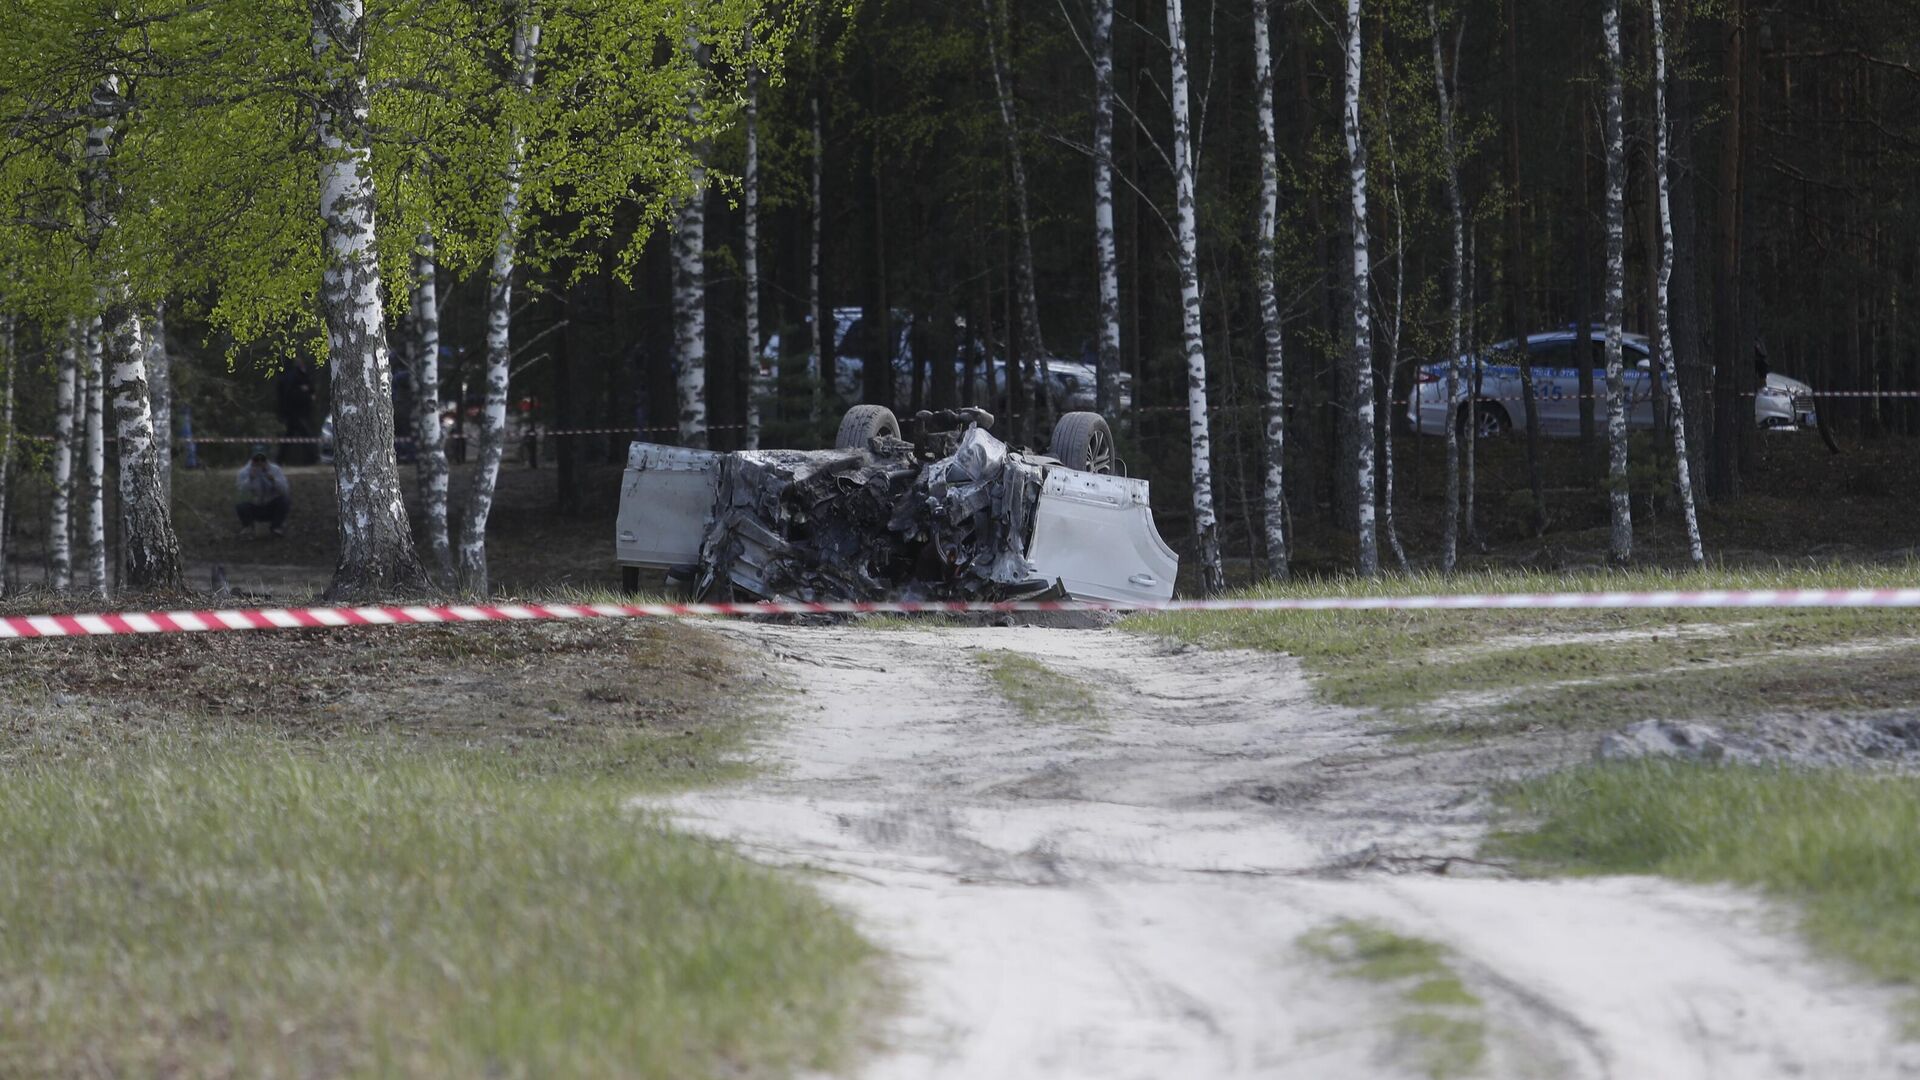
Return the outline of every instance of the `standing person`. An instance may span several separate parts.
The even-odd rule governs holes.
[[[318,448],[317,443],[297,440],[310,440],[315,437],[312,422],[315,388],[309,363],[303,358],[288,364],[276,379],[277,412],[284,426],[285,441],[280,444],[278,463],[288,464],[291,451],[293,464],[312,465],[318,462]]]
[[[271,536],[282,537],[290,510],[290,486],[284,473],[278,465],[268,461],[266,445],[255,445],[249,463],[240,470],[236,478],[236,486],[239,497],[236,507],[242,535],[252,537],[256,523],[264,522],[269,525]]]

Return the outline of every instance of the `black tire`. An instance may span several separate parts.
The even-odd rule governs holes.
[[[893,412],[884,406],[864,404],[852,406],[844,415],[835,440],[835,449],[866,449],[872,438],[883,435],[896,439],[901,438],[901,429]]]
[[[1109,426],[1100,414],[1086,411],[1068,412],[1060,418],[1053,431],[1049,453],[1069,468],[1101,474],[1112,474],[1115,462],[1114,441]]]
[[[1478,404],[1479,439],[1501,438],[1512,432],[1512,420],[1503,405],[1494,402],[1482,400]],[[1460,438],[1464,441],[1473,415],[1464,402],[1456,411],[1456,422]]]

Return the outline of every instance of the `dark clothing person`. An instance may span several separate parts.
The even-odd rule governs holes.
[[[281,535],[290,510],[290,484],[278,465],[268,462],[265,446],[255,447],[250,463],[241,469],[236,478],[236,486],[240,499],[236,506],[242,530],[251,534],[254,524],[263,522],[268,524],[273,535]]]

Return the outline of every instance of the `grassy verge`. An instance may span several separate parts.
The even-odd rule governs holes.
[[[1450,693],[1497,690],[1572,681],[1633,678],[1694,663],[1727,663],[1792,650],[1880,639],[1920,636],[1920,611],[1853,611],[1633,610],[1629,611],[1417,611],[1156,613],[1130,617],[1124,626],[1200,644],[1283,652],[1299,657],[1317,677],[1317,686],[1328,700],[1345,706],[1413,710]],[[1250,595],[1401,595],[1432,592],[1522,592],[1609,589],[1720,589],[1912,584],[1920,575],[1912,568],[1863,567],[1810,571],[1668,573],[1656,571],[1603,575],[1490,574],[1444,578],[1424,574],[1375,582],[1303,583],[1258,590]],[[1566,719],[1567,711],[1558,707],[1508,719],[1523,724]]]
[[[1391,991],[1395,1001],[1391,1025],[1403,1052],[1422,1073],[1436,1080],[1475,1074],[1485,1059],[1487,1034],[1480,999],[1468,989],[1453,967],[1450,952],[1438,943],[1405,936],[1376,924],[1354,920],[1344,920],[1303,936],[1299,944],[1306,952],[1332,965],[1339,976],[1379,984]]]
[[[1814,943],[1882,978],[1920,984],[1920,861],[1913,858],[1914,838],[1920,835],[1920,779],[1846,771],[1704,766],[1669,762],[1638,762],[1580,768],[1523,784],[1506,795],[1506,805],[1534,828],[1499,836],[1493,843],[1500,852],[1551,870],[1584,873],[1652,873],[1684,880],[1743,884],[1798,904],[1806,933]]]
[[[992,649],[978,652],[975,657],[1006,700],[1029,721],[1091,723],[1099,720],[1097,700],[1085,684],[1027,655],[1008,650]]]
[[[745,723],[711,702],[740,702],[751,673],[712,636],[678,624],[603,623],[255,638],[12,645],[0,657],[12,693],[0,709],[0,929],[0,1074],[683,1076],[756,1074],[834,1065],[870,1002],[869,946],[813,894],[703,842],[676,835],[627,804],[634,794],[726,776]]]

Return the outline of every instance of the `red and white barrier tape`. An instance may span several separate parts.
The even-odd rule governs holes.
[[[1878,589],[1512,593],[1402,596],[1180,600],[1123,604],[1089,601],[946,602],[941,601],[592,604],[529,604],[275,608],[16,616],[0,617],[0,640],[40,638],[259,630],[329,629],[361,626],[422,625],[602,618],[832,614],[1007,613],[1042,612],[1450,610],[1507,609],[1752,608],[1920,608],[1920,588]]]

